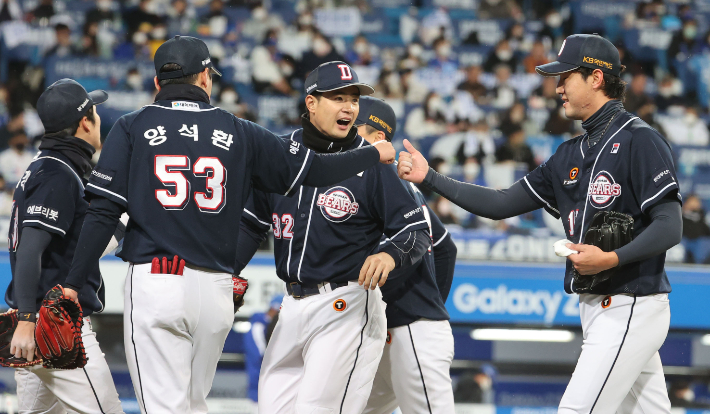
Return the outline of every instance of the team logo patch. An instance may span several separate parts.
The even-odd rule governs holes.
[[[579,168],[575,167],[571,169],[569,175],[570,180],[575,180],[578,174],[579,170]]]
[[[391,332],[387,331],[386,339],[386,343],[389,344],[391,344],[392,340]]]
[[[607,308],[611,305],[612,301],[612,300],[611,296],[607,296],[602,300],[601,304],[602,308],[606,309]]]
[[[323,193],[318,195],[317,204],[325,218],[329,221],[339,223],[347,220],[358,212],[359,206],[354,197],[351,191],[346,188],[341,186],[337,186],[329,189]]]
[[[615,182],[611,174],[606,171],[600,171],[595,177],[589,187],[588,194],[592,205],[596,208],[604,208],[612,204],[616,198],[621,195],[621,186]]]
[[[611,153],[614,154],[618,153],[619,147],[620,147],[620,143],[614,143],[611,150]]]
[[[347,306],[346,302],[342,299],[338,299],[334,301],[333,306],[334,310],[338,312],[343,312],[347,307]]]

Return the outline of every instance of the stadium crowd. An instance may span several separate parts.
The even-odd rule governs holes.
[[[129,63],[117,66],[103,86],[130,100],[123,113],[149,102],[154,92],[152,74],[141,70],[141,63],[149,63],[161,42],[176,34],[204,37],[225,76],[215,80],[214,104],[278,132],[299,126],[305,75],[319,64],[340,59],[352,65],[362,81],[370,83],[394,107],[398,117],[398,142],[406,136],[428,153],[436,170],[472,183],[506,187],[545,160],[561,142],[582,132],[581,124],[566,119],[556,89],[556,79],[535,75],[535,66],[552,61],[567,35],[587,30],[585,13],[595,13],[576,1],[510,0],[173,0],[100,0],[96,1],[0,0],[0,172],[4,189],[0,196],[0,216],[9,214],[12,190],[32,158],[43,129],[33,106],[41,92],[51,81],[57,63],[71,59]],[[704,14],[690,2],[651,1],[595,2],[613,5],[619,3],[595,30],[613,40],[620,50],[627,88],[625,107],[662,132],[674,146],[709,147],[710,135],[707,124],[710,101],[710,63],[710,29]],[[684,211],[689,261],[710,261],[710,232],[704,207],[710,205],[710,190],[694,196],[693,177],[703,173],[691,165],[678,168],[691,185],[682,189],[687,200]],[[433,207],[445,223],[525,233],[545,225],[540,213],[494,223],[473,216],[430,194]],[[628,33],[640,33],[641,40],[627,46]],[[647,43],[658,43],[650,56],[644,35]]]

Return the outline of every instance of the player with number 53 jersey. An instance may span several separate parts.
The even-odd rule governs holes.
[[[232,278],[240,219],[245,201],[252,187],[289,196],[303,184],[318,186],[336,183],[376,164],[393,162],[395,153],[391,145],[364,148],[341,154],[321,156],[299,144],[281,139],[258,125],[237,118],[230,113],[210,105],[213,74],[219,74],[212,64],[206,44],[196,38],[176,36],[158,48],[155,58],[157,96],[155,102],[120,118],[109,133],[99,163],[93,171],[86,190],[93,197],[78,243],[77,251],[67,283],[80,289],[86,281],[87,272],[100,256],[97,246],[106,246],[107,229],[113,229],[120,214],[127,210],[130,216],[120,257],[131,264],[125,285],[124,334],[128,364],[141,412],[207,413],[206,401],[225,339],[232,325],[234,311]],[[174,265],[159,265],[160,258],[177,256],[184,261],[184,268]]]

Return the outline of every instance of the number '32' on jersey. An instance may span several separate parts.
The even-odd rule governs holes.
[[[634,220],[634,237],[638,236],[651,222],[650,218],[645,212],[657,202],[667,196],[681,198],[670,146],[659,133],[637,117],[624,112],[609,126],[607,136],[590,148],[584,136],[577,137],[562,144],[548,160],[523,179],[523,186],[532,198],[538,200],[549,213],[562,220],[568,239],[580,244],[595,212],[607,210],[630,214]],[[620,267],[608,286],[604,285],[602,294],[631,293],[642,295],[670,292],[670,286],[664,269],[665,253]],[[572,293],[573,267],[568,259],[565,281],[565,288],[568,293]]]
[[[241,216],[251,183],[260,190],[290,195],[304,179],[313,157],[313,152],[297,143],[285,141],[256,124],[240,119],[225,111],[203,102],[162,100],[120,118],[109,133],[98,164],[92,173],[86,191],[108,198],[128,209],[129,218],[123,248],[118,256],[133,263],[148,263],[155,257],[178,255],[191,265],[230,273],[234,273],[234,255]]]
[[[421,208],[402,185],[392,166],[378,164],[331,187],[321,188],[299,186],[297,195],[286,197],[255,190],[242,218],[249,221],[266,232],[273,225],[277,274],[284,282],[298,282],[309,284],[325,282],[343,282],[357,280],[362,266],[368,256],[376,252],[383,233],[392,239],[398,235],[424,229],[428,231],[428,226]],[[359,135],[353,143],[352,149],[369,144]],[[302,130],[297,130],[290,136],[293,141],[302,142]]]

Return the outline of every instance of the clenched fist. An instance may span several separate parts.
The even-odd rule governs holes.
[[[374,290],[378,286],[383,286],[387,279],[388,275],[395,267],[395,260],[387,253],[382,252],[369,256],[366,260],[361,269],[359,277],[359,284],[364,286],[365,290],[369,288]]]
[[[422,182],[428,173],[429,167],[427,160],[424,157],[406,138],[404,141],[404,145],[407,151],[401,151],[398,164],[398,173],[399,177],[408,181],[418,184]]]

